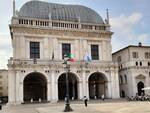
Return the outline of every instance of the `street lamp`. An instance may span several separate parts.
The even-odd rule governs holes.
[[[64,63],[63,63],[66,69],[66,96],[65,100],[66,104],[64,111],[65,112],[70,112],[74,110],[70,107],[69,98],[69,83],[68,74],[70,70],[70,65],[67,64],[67,60],[64,60]]]

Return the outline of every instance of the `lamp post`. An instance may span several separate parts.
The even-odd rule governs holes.
[[[66,96],[65,100],[66,104],[64,111],[65,112],[70,112],[74,110],[70,107],[69,98],[69,83],[68,74],[70,70],[70,65],[67,64],[67,59],[66,61],[65,59],[63,64],[65,65],[66,71]]]

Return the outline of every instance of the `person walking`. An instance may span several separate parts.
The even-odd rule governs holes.
[[[87,107],[87,102],[88,100],[86,96],[84,96],[84,99],[85,107]]]
[[[103,102],[105,98],[103,93],[101,97],[102,98]]]

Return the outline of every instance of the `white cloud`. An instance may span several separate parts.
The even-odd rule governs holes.
[[[12,56],[11,40],[11,39],[9,35],[0,35],[0,69],[3,68],[7,68],[8,59]]]
[[[129,45],[135,43],[133,44],[137,44],[139,42],[145,43],[148,37],[148,34],[145,33],[139,34],[136,30],[137,25],[139,28],[140,26],[139,22],[140,23],[143,17],[144,16],[140,13],[135,12],[130,15],[125,15],[123,14],[117,17],[114,17],[110,19],[110,22],[112,27],[112,31],[116,33],[113,36],[112,43],[113,47],[113,51],[115,51],[121,49],[121,48]]]
[[[118,29],[123,27],[130,28],[130,29],[134,26],[132,25],[136,25],[142,18],[142,14],[140,13],[134,12],[136,13],[134,13],[129,16],[123,14],[118,17],[111,18],[110,20],[111,24],[114,28],[118,28]]]
[[[137,25],[142,18],[142,14],[138,13],[137,14],[136,12],[128,16],[126,15],[121,15],[118,17],[111,18],[110,23],[111,21],[112,28],[118,35],[122,37],[123,36],[124,36],[129,39],[132,38],[133,38],[133,33],[135,25]]]
[[[147,35],[149,34],[144,33],[146,34],[142,34],[137,37],[137,39],[141,42],[146,42],[149,36]]]

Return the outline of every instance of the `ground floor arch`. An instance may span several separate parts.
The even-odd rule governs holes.
[[[91,74],[88,80],[89,90],[89,97],[90,99],[101,98],[101,97],[103,94],[106,98],[106,88],[108,87],[107,84],[107,80],[106,76],[102,73],[97,72],[92,74]]]
[[[78,88],[79,84],[78,86],[78,80],[76,75],[72,73],[68,73],[68,77],[69,81],[68,79],[69,85],[69,98],[72,99],[78,99]],[[66,73],[64,73],[60,75],[58,79],[58,99],[60,100],[64,100],[66,96]]]
[[[124,90],[121,90],[121,96],[120,94],[121,98],[125,98],[126,95]]]
[[[32,101],[37,101],[41,100],[42,101],[46,101],[47,99],[47,81],[46,77],[42,74],[37,72],[34,72],[29,74],[24,78],[23,85],[24,85],[23,88],[23,96],[24,94],[23,98],[24,102],[34,100]]]
[[[141,89],[144,88],[144,84],[141,80],[139,83],[138,81],[137,87],[138,95],[142,96],[140,95],[145,94],[144,90]]]

